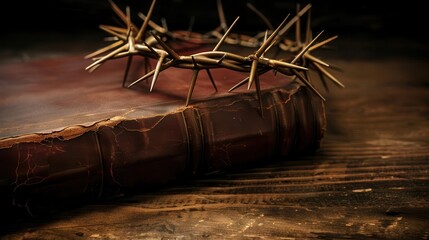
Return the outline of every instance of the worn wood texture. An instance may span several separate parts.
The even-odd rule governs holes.
[[[267,165],[258,166],[240,171],[218,174],[201,179],[178,183],[155,191],[136,193],[57,212],[46,217],[30,219],[3,227],[3,239],[429,239],[429,109],[428,80],[426,72],[427,61],[407,57],[359,59],[347,60],[336,58],[331,60],[344,71],[333,73],[345,83],[346,89],[341,90],[330,84],[331,93],[327,94],[327,132],[320,150],[316,154],[299,158],[295,157]]]

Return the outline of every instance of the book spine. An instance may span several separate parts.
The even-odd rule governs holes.
[[[124,120],[113,126],[101,126],[95,131],[88,131],[73,139],[48,138],[40,142],[24,142],[16,144],[9,148],[0,149],[0,158],[3,166],[0,172],[1,188],[3,199],[2,207],[15,208],[34,214],[40,209],[80,199],[97,199],[111,196],[129,190],[154,188],[173,181],[230,169],[244,168],[256,163],[267,162],[293,154],[309,153],[319,148],[325,129],[325,115],[323,102],[304,87],[287,89],[282,88],[264,92],[262,96],[264,111],[261,118],[258,102],[253,94],[241,94],[205,101],[184,109],[164,115],[136,119]]]

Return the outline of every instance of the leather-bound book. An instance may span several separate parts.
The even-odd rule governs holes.
[[[5,63],[0,66],[0,174],[1,211],[3,216],[10,214],[17,216],[22,213],[36,215],[55,206],[62,206],[79,201],[93,201],[129,191],[151,189],[185,179],[196,178],[215,172],[246,168],[256,164],[267,163],[276,159],[285,159],[292,154],[308,154],[318,149],[325,130],[324,102],[306,87],[279,75],[268,73],[260,77],[262,105],[261,110],[255,91],[242,87],[229,94],[228,89],[244,78],[244,74],[225,69],[215,69],[211,71],[217,85],[216,92],[206,72],[200,72],[190,104],[185,106],[192,70],[174,68],[162,72],[153,91],[149,93],[150,81],[131,88],[120,87],[126,59],[111,60],[96,71],[90,73],[84,70],[88,62],[82,60],[82,55],[51,59],[35,60],[24,63]],[[136,78],[145,73],[137,60],[129,72],[129,78]]]

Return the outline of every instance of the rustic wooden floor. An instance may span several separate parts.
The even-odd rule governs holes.
[[[148,193],[122,197],[63,211],[49,217],[16,224],[8,227],[4,239],[314,239],[429,239],[429,80],[427,72],[428,61],[420,57],[401,56],[361,57],[352,58],[344,56],[330,60],[344,72],[332,72],[346,85],[346,89],[338,89],[332,84],[327,98],[328,129],[320,150],[314,155],[282,161],[259,167],[179,184]]]

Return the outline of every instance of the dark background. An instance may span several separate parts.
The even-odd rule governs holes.
[[[260,19],[246,7],[246,2],[250,2],[268,17],[275,27],[289,13],[294,17],[296,3],[304,4],[313,3],[312,13],[313,19],[312,26],[315,31],[325,30],[326,37],[338,34],[337,47],[348,49],[343,57],[350,57],[387,55],[406,54],[415,57],[425,57],[427,52],[426,44],[424,36],[426,32],[425,9],[419,1],[410,1],[398,3],[366,0],[356,1],[340,1],[336,0],[318,1],[255,1],[236,0],[223,2],[225,14],[229,24],[238,16],[242,17],[234,30],[248,33],[265,31],[266,27]],[[44,1],[10,1],[4,4],[0,20],[2,27],[2,34],[0,52],[1,58],[14,57],[30,58],[45,52],[84,52],[103,45],[102,38],[108,35],[98,28],[99,24],[117,25],[118,21],[107,0],[94,1],[74,0],[46,0]],[[194,31],[207,31],[213,29],[219,25],[216,0],[195,1],[185,0],[158,0],[153,17],[156,22],[160,24],[160,18],[165,17],[171,30],[188,29],[191,17],[195,17]],[[130,6],[134,22],[139,26],[142,22],[137,16],[137,12],[147,13],[151,1],[118,0],[114,2],[124,10],[126,5]],[[354,52],[353,48],[361,49]]]
[[[388,34],[401,35],[405,34],[422,35],[425,30],[421,28],[416,32],[424,23],[425,15],[425,10],[421,3],[416,1],[410,1],[398,3],[366,0],[356,1],[340,1],[336,0],[314,1],[256,1],[235,0],[231,1],[223,1],[225,14],[229,21],[234,20],[238,15],[242,17],[240,21],[240,27],[244,30],[251,30],[255,27],[265,27],[262,23],[246,6],[246,2],[250,2],[268,17],[275,26],[289,13],[294,14],[295,4],[299,3],[303,6],[308,3],[312,3],[313,7],[314,27],[321,27],[341,33],[348,32],[364,32],[370,34]],[[108,1],[60,0],[47,0],[43,1],[9,1],[3,8],[4,12],[1,16],[4,30],[15,32],[28,31],[32,32],[45,31],[54,31],[79,34],[83,31],[91,31],[101,23],[107,23],[112,22],[113,12]],[[196,29],[211,29],[217,26],[218,22],[216,4],[215,0],[196,1],[184,0],[158,0],[155,10],[154,19],[165,17],[172,28],[187,28],[192,15],[196,17]],[[114,2],[124,9],[128,4],[131,8],[134,17],[138,11],[146,13],[151,1],[122,0]]]

